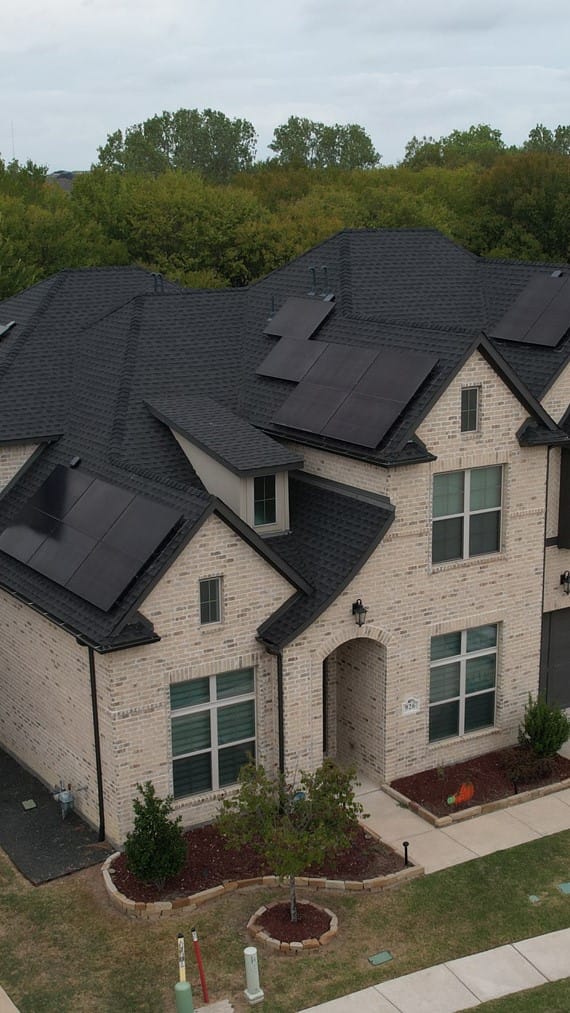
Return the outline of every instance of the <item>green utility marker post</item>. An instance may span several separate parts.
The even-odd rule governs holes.
[[[194,1013],[191,985],[186,980],[185,957],[185,947],[183,933],[178,933],[178,949],[179,981],[175,986],[175,995],[176,1009],[177,1013]]]

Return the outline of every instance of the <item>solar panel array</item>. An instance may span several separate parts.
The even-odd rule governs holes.
[[[290,297],[273,317],[268,322],[263,333],[270,336],[300,340],[307,340],[313,335],[332,311],[335,305],[333,301],[298,297]]]
[[[144,496],[137,494],[78,470],[58,465],[12,523],[0,535],[0,550],[15,558],[104,611],[108,611],[147,563],[181,518],[177,512]]]
[[[533,277],[497,325],[492,329],[491,336],[499,339],[549,347],[555,347],[570,327],[570,275],[557,271],[550,275],[542,274]]]
[[[282,405],[273,420],[278,425],[369,448],[375,448],[401,414],[405,407],[435,366],[437,359],[430,355],[390,349],[381,351],[338,344],[324,344],[324,349],[316,361],[304,374],[302,380]]]

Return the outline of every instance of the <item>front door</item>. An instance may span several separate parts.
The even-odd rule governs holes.
[[[549,704],[557,704],[563,708],[570,708],[570,608],[547,612],[543,618],[541,668],[540,679],[540,689]]]

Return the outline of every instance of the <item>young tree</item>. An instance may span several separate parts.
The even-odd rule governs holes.
[[[355,774],[354,770],[343,771],[329,759],[313,774],[302,772],[297,784],[289,785],[283,775],[272,777],[261,767],[252,762],[241,769],[239,794],[224,802],[217,826],[233,848],[248,843],[262,856],[278,876],[289,880],[291,922],[297,922],[295,877],[312,865],[322,863],[327,856],[336,854],[349,847],[363,807],[354,799],[353,785]]]

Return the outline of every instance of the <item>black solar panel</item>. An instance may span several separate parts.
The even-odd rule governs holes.
[[[313,433],[320,433],[323,428],[345,398],[346,392],[332,388],[315,385],[304,381],[291,393],[274,418],[275,422],[280,425]]]
[[[323,436],[374,449],[401,413],[405,406],[403,402],[371,397],[351,392],[321,432]]]
[[[55,519],[37,510],[28,503],[20,513],[15,523],[0,534],[0,550],[25,563],[29,560],[51,532],[57,523]]]
[[[420,385],[427,377],[437,362],[435,357],[420,353],[391,349],[386,349],[381,351],[375,361],[355,386],[354,390],[360,394],[376,397],[385,397],[390,400],[401,401],[407,404]]]
[[[347,391],[351,390],[378,356],[378,350],[355,347],[339,344],[328,344],[326,350],[307,374],[306,381],[312,383]],[[312,341],[308,347],[314,346]]]
[[[12,524],[0,534],[0,549],[40,573],[100,608],[108,610],[129,585],[170,533],[180,519],[177,512],[150,499],[76,470],[57,466]]]
[[[259,375],[297,382],[301,380],[323,353],[328,346],[326,342],[310,341],[301,341],[291,338],[283,337],[273,348],[255,372]]]
[[[168,535],[180,518],[176,511],[138,494],[121,516],[109,529],[101,541],[108,549],[117,550],[134,559],[144,563]]]
[[[133,580],[141,568],[141,563],[124,554],[99,543],[76,571],[66,585],[69,590],[104,611],[108,611]]]
[[[75,571],[85,559],[96,544],[96,539],[89,536],[61,522],[56,522],[55,526],[28,562],[30,567],[59,584],[64,586]]]
[[[65,516],[65,523],[80,531],[86,532],[96,539],[100,539],[134,499],[135,494],[99,479],[95,479],[89,487],[86,495],[81,496]]]
[[[58,465],[28,503],[34,507],[58,519],[62,520],[74,504],[94,481],[94,477],[84,472]]]
[[[309,339],[321,325],[334,308],[334,302],[308,298],[290,297],[272,319],[268,321],[263,333],[272,336],[293,338],[299,340]]]
[[[533,277],[498,324],[491,329],[491,336],[500,339],[550,347],[555,347],[570,327],[570,275],[564,273],[560,276],[541,274]]]

